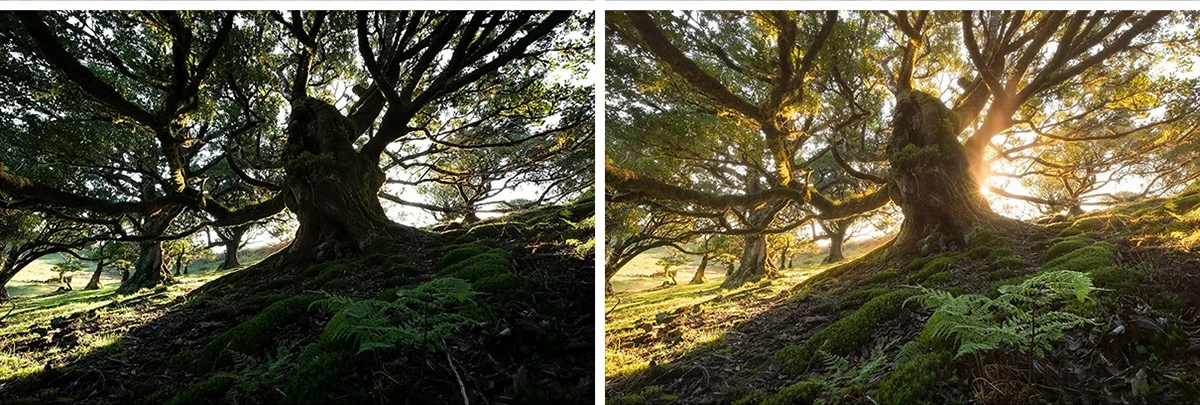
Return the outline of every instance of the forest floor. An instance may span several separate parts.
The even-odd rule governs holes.
[[[591,403],[594,263],[590,257],[595,210],[589,195],[578,203],[540,208],[482,222],[468,229],[421,233],[407,241],[367,241],[363,256],[318,264],[284,275],[270,269],[278,255],[235,271],[206,273],[181,278],[180,283],[125,296],[112,295],[115,287],[49,296],[25,297],[0,331],[0,403],[420,403]]]
[[[965,250],[891,263],[872,255],[833,266],[803,267],[783,272],[783,277],[733,290],[720,290],[714,283],[620,294],[622,303],[606,317],[606,398],[613,404],[704,403],[778,404],[1037,403],[1193,403],[1200,388],[1200,190],[1192,189],[1173,197],[1135,202],[1051,224],[1032,226],[1004,235],[978,230]]]

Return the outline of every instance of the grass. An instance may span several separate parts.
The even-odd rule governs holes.
[[[21,272],[9,285],[9,291],[14,295],[16,307],[0,326],[0,382],[22,377],[42,370],[46,364],[70,361],[104,350],[110,350],[120,346],[124,328],[102,330],[91,334],[84,333],[79,336],[79,344],[69,349],[55,348],[37,352],[18,352],[20,341],[29,337],[25,334],[35,328],[48,328],[52,320],[83,312],[94,311],[89,317],[94,317],[108,325],[134,325],[146,322],[145,315],[125,303],[145,304],[147,296],[152,295],[151,302],[170,302],[185,296],[189,292],[234,270],[216,270],[220,261],[201,263],[191,268],[188,274],[176,278],[177,282],[161,290],[144,290],[135,294],[123,295],[114,294],[121,282],[102,282],[102,288],[97,290],[82,290],[87,278],[76,277],[72,284],[77,289],[62,293],[48,294],[58,288],[56,284],[34,282],[39,279],[57,277],[57,273],[48,270],[62,258],[48,255]],[[268,256],[269,252],[256,252],[242,257],[247,266]],[[0,308],[0,314],[7,313],[9,305]]]
[[[608,298],[607,303],[610,312],[606,317],[605,374],[608,379],[630,376],[648,368],[652,362],[661,363],[698,351],[717,350],[726,333],[741,323],[774,306],[763,302],[785,300],[792,287],[834,266],[820,264],[826,253],[797,258],[795,267],[781,271],[782,277],[767,283],[752,284],[736,289],[721,289],[720,284],[724,276],[708,273],[708,283],[689,286],[692,271],[685,266],[678,275],[679,285],[667,288],[659,288],[664,278],[647,276],[661,270],[654,262],[667,253],[664,249],[656,249],[639,256],[612,279],[620,298]],[[870,242],[846,246],[846,257],[852,258],[865,254],[876,246]],[[670,319],[702,317],[706,320],[697,328],[685,325],[672,324]],[[640,280],[651,280],[645,288],[636,289]],[[698,259],[688,256],[692,264],[698,264]]]

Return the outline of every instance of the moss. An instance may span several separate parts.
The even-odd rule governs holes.
[[[844,305],[859,304],[870,300],[887,292],[889,290],[882,288],[862,288],[864,289],[859,289],[846,294],[841,298],[840,302]]]
[[[442,256],[436,264],[437,268],[442,269],[446,268],[461,262],[467,259],[486,252],[488,248],[482,245],[470,243],[458,246],[450,250]]]
[[[336,279],[342,279],[355,269],[359,263],[355,262],[348,262],[340,261],[324,267],[320,272],[318,276],[305,283],[305,287],[311,289],[320,289],[327,283]]]
[[[490,276],[484,277],[477,280],[472,284],[473,289],[477,291],[489,294],[502,301],[511,301],[527,297],[535,291],[536,287],[532,281],[526,278],[507,274],[496,274]]]
[[[966,257],[974,259],[981,259],[986,258],[990,256],[994,248],[990,246],[975,246],[977,247],[970,248],[965,254]]]
[[[255,316],[223,333],[215,338],[206,345],[201,353],[201,358],[205,361],[200,365],[205,366],[216,365],[227,360],[229,356],[225,355],[226,351],[233,351],[245,354],[250,354],[261,350],[270,344],[277,328],[293,322],[306,312],[310,304],[316,300],[316,296],[308,295],[301,295],[279,301],[272,304]]]
[[[1017,272],[1011,268],[1002,268],[985,274],[984,279],[989,281],[1000,280],[1017,276]]]
[[[761,403],[763,405],[804,405],[813,404],[816,399],[820,398],[825,390],[825,385],[817,382],[807,381],[802,381],[791,385],[782,390],[778,393],[768,398]]]
[[[1003,247],[1005,240],[990,229],[981,227],[976,229],[967,235],[967,246],[972,249],[985,247],[990,248],[996,248]]]
[[[1092,277],[1093,284],[1097,287],[1114,290],[1118,293],[1127,293],[1137,286],[1143,281],[1145,277],[1142,273],[1124,270],[1118,268],[1114,266],[1107,266],[1098,268],[1087,273]]]
[[[937,393],[935,384],[939,378],[939,372],[950,359],[949,353],[936,352],[928,354],[922,354],[898,367],[895,371],[887,375],[881,382],[875,397],[879,404],[908,404],[929,403],[933,402]]]
[[[232,377],[224,376],[216,376],[196,383],[189,386],[172,397],[165,404],[170,405],[197,404],[213,404],[222,403],[221,400],[225,395],[233,386],[235,381]]]
[[[905,300],[916,294],[916,290],[905,289],[890,292],[873,298],[852,314],[836,321],[814,335],[802,346],[791,345],[777,352],[776,358],[782,365],[783,370],[793,373],[799,373],[808,369],[812,359],[819,349],[835,355],[845,355],[853,352],[867,342],[880,324],[894,318],[902,312]]]
[[[892,159],[896,162],[905,165],[919,165],[926,161],[933,159],[938,159],[940,152],[940,148],[938,144],[933,144],[923,147],[919,147],[914,144],[910,143],[894,153]]]
[[[259,295],[250,297],[242,301],[242,306],[252,308],[262,308],[288,297],[290,295],[282,294],[267,294],[263,295]]]
[[[384,266],[385,271],[390,274],[398,276],[408,276],[417,274],[419,272],[419,268],[409,263],[397,261],[393,261]]]
[[[944,271],[933,274],[929,276],[924,280],[922,284],[927,285],[934,285],[946,283],[952,279],[952,275],[948,272]]]
[[[991,269],[998,269],[1002,270],[1011,269],[1018,269],[1030,267],[1031,263],[1019,257],[1011,256],[1003,257],[996,260],[988,267]]]
[[[376,267],[381,266],[387,263],[392,260],[392,257],[382,253],[376,252],[377,253],[372,253],[359,259],[358,262],[366,266],[371,266]]]
[[[510,270],[511,257],[507,252],[497,249],[493,249],[485,253],[479,254],[463,260],[443,269],[439,272],[439,276],[459,278],[471,282],[490,276],[500,274],[504,274]]]
[[[349,287],[349,282],[345,279],[335,279],[337,280],[332,280],[324,284],[321,288],[324,290],[334,290],[345,289]]]
[[[1106,242],[1096,242],[1096,243],[1073,250],[1046,262],[1043,266],[1043,271],[1067,270],[1081,272],[1088,272],[1116,266],[1115,257],[1116,247]]]
[[[861,281],[858,285],[866,285],[877,284],[885,282],[893,279],[899,276],[899,272],[895,269],[888,269],[888,270],[881,272],[866,278]]]
[[[998,247],[992,249],[988,256],[989,260],[994,261],[1006,257],[1013,256],[1013,249],[1006,247]]]
[[[282,276],[265,284],[264,288],[270,290],[278,289],[293,286],[296,282],[296,278],[289,276]]]
[[[300,404],[322,404],[333,403],[332,395],[339,385],[339,379],[350,374],[350,366],[354,358],[348,351],[338,350],[331,350],[329,344],[322,342],[317,342],[306,349],[305,359],[294,373],[285,380],[282,390],[290,402]]]
[[[1043,252],[1042,257],[1043,262],[1047,262],[1084,247],[1090,245],[1095,242],[1088,238],[1077,235],[1068,237],[1054,239],[1050,241],[1051,245],[1048,249]]]
[[[908,277],[906,281],[913,283],[919,283],[924,281],[931,275],[949,270],[959,259],[962,256],[954,255],[939,255],[926,262],[920,271]]]

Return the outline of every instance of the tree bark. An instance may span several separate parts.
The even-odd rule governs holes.
[[[738,265],[733,272],[728,274],[722,284],[723,288],[735,288],[749,282],[757,282],[767,275],[767,244],[765,235],[748,235],[743,238],[744,248]]]
[[[782,270],[783,269],[787,268],[786,264],[787,264],[788,253],[790,246],[790,240],[787,240],[780,253],[780,257],[778,269]]]
[[[830,234],[830,243],[828,256],[823,260],[823,264],[835,263],[844,260],[843,247],[845,232],[844,228],[838,232]]]
[[[101,276],[105,263],[103,259],[97,261],[96,268],[89,282],[85,287],[84,290],[96,290],[102,288],[100,281]]]
[[[164,265],[161,240],[139,243],[139,256],[133,272],[128,278],[117,290],[118,294],[125,294],[134,293],[143,288],[152,288],[161,284],[166,284],[175,280]]]
[[[888,186],[892,200],[900,206],[904,219],[900,230],[891,247],[893,253],[925,255],[961,249],[966,246],[969,235],[978,227],[993,227],[1002,222],[1003,218],[994,213],[981,192],[980,186],[970,174],[966,155],[955,131],[958,119],[940,100],[922,92],[911,90],[898,94],[892,125],[892,139],[888,148],[892,177]]]
[[[709,260],[709,256],[704,255],[694,275],[689,284],[703,284],[707,282],[705,275],[706,268]]]
[[[835,263],[845,259],[843,251],[844,241],[849,227],[853,221],[853,217],[844,219],[826,222],[820,224],[825,231],[830,240],[829,253],[822,263],[825,264]]]
[[[225,248],[224,259],[218,270],[226,270],[241,267],[238,257],[238,253],[240,249],[244,235],[248,227],[247,225],[226,228],[226,233],[217,233],[222,239]]]
[[[174,265],[174,275],[177,277],[182,275],[181,270],[182,260],[184,255],[185,254],[181,253],[175,258]]]
[[[288,137],[283,153],[286,189],[285,194],[286,205],[297,217],[299,228],[287,252],[290,261],[304,263],[321,262],[354,256],[362,251],[361,242],[369,235],[383,236],[399,228],[387,218],[377,195],[385,180],[385,175],[378,165],[378,158],[363,157],[354,150],[353,144],[356,132],[353,122],[342,115],[335,107],[317,99],[306,98],[293,102],[288,129]]]
[[[17,273],[19,269],[14,269],[11,262],[7,262],[3,263],[0,263],[0,299],[6,300],[10,298],[10,296],[7,290],[7,284]]]

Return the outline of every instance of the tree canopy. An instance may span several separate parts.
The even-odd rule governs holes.
[[[1176,191],[1197,175],[1191,143],[1196,127],[1196,78],[1183,73],[1197,56],[1195,20],[1188,12],[1089,11],[858,11],[854,12],[760,11],[611,12],[607,19],[607,179],[609,200],[718,221],[723,231],[746,234],[741,263],[725,284],[738,285],[765,275],[764,234],[814,219],[830,221],[855,216],[895,202],[905,218],[888,254],[926,254],[961,248],[975,228],[1005,229],[1015,225],[990,209],[991,200],[1010,196],[1063,210],[1104,192],[1104,182],[1138,178],[1147,194]],[[1016,178],[1025,186],[1010,190],[1003,180]]]
[[[61,11],[0,13],[0,48],[8,57],[0,62],[0,94],[7,102],[0,109],[0,207],[34,211],[46,216],[105,227],[105,238],[142,244],[138,272],[149,278],[141,287],[164,279],[161,240],[180,238],[210,227],[233,227],[270,217],[287,209],[300,222],[291,261],[326,260],[356,253],[367,236],[403,237],[410,232],[389,220],[378,196],[386,183],[486,189],[451,204],[426,204],[400,193],[393,200],[444,211],[467,213],[512,196],[497,196],[494,190],[527,185],[543,204],[574,197],[592,184],[589,160],[593,138],[591,86],[585,82],[592,59],[591,15],[586,13],[513,11],[261,12],[158,12]]]

